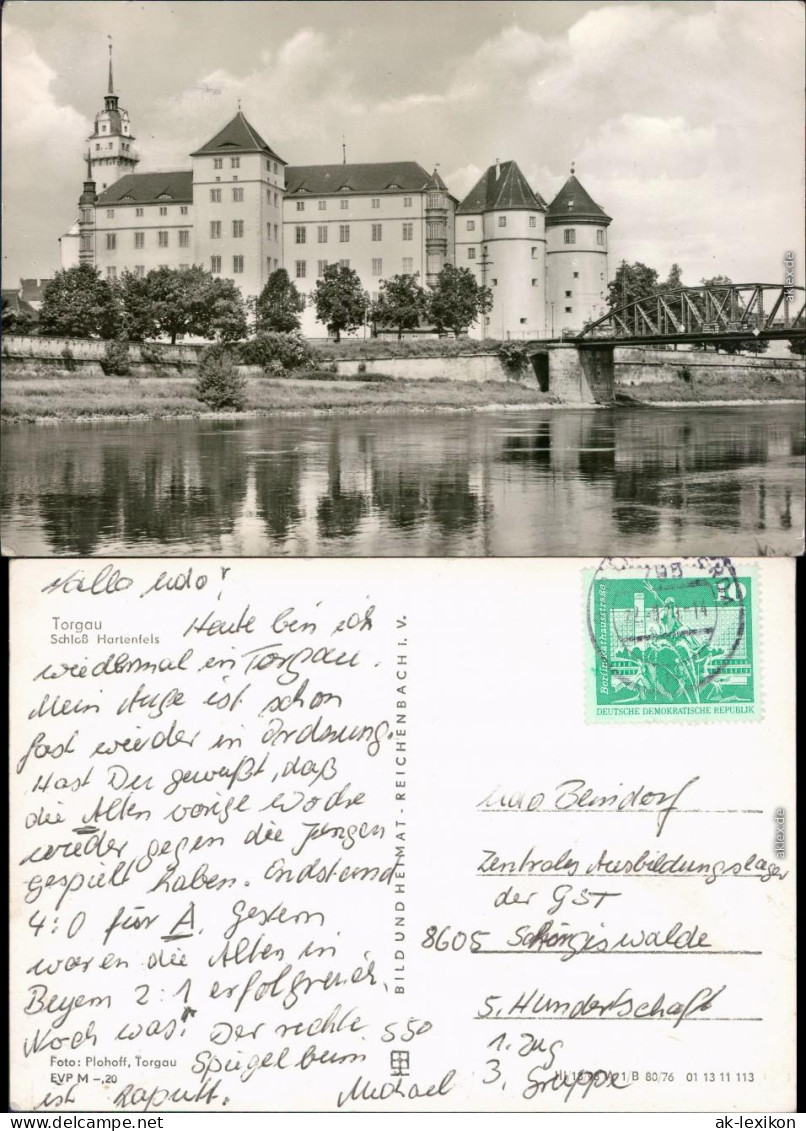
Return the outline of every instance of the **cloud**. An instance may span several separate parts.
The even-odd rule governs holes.
[[[39,55],[31,36],[6,22],[3,31],[4,51],[2,112],[3,132],[3,252],[4,268],[9,267],[8,285],[15,285],[19,274],[44,274],[54,270],[57,251],[56,240],[70,225],[75,217],[82,173],[82,159],[91,125],[88,119],[71,105],[59,104],[52,93],[57,74]],[[56,231],[52,226],[48,233],[51,250],[47,257],[41,256],[38,217],[47,217],[51,224],[56,220]]]
[[[413,9],[423,21],[414,78],[405,86],[407,57],[398,58],[394,75],[385,55],[361,50],[362,37],[333,23],[316,25],[306,5],[286,6],[305,23],[267,45],[241,44],[226,19],[227,4],[207,5],[208,38],[220,34],[228,49],[177,90],[170,89],[170,72],[155,59],[151,70],[162,77],[158,90],[129,88],[126,102],[144,159],[141,167],[189,167],[188,153],[216,133],[236,111],[239,98],[247,117],[287,161],[296,164],[339,161],[344,134],[350,161],[418,160],[430,169],[438,161],[451,190],[461,198],[496,157],[517,160],[535,188],[549,201],[567,177],[572,158],[583,184],[612,216],[611,258],[644,258],[663,272],[676,260],[692,280],[719,270],[735,278],[777,279],[783,249],[802,247],[803,7],[790,1],[749,4],[728,0],[709,6],[612,3],[588,10],[569,5],[566,29],[549,35],[541,26],[541,5],[515,7],[500,5],[503,27],[467,48],[443,31],[432,34],[427,4]],[[53,72],[30,37],[7,24],[5,122],[6,199],[16,221],[29,216],[33,192],[40,216],[71,218],[80,183],[80,156],[89,122],[71,105],[59,105],[53,95]],[[165,23],[164,55],[181,49],[181,23]],[[31,171],[33,146],[48,154],[47,177]],[[367,19],[382,20],[382,4],[367,6]]]

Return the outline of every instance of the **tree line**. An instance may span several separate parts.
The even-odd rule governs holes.
[[[3,306],[4,330],[74,337],[143,341],[167,337],[173,345],[179,337],[188,336],[233,343],[249,336],[250,326],[257,335],[268,332],[297,333],[306,301],[315,307],[317,318],[337,341],[342,333],[350,333],[367,324],[374,335],[381,329],[394,329],[400,339],[405,331],[427,326],[459,336],[491,310],[493,299],[489,288],[479,285],[469,269],[444,266],[433,289],[424,289],[417,274],[399,274],[380,282],[377,299],[372,301],[355,270],[336,264],[327,266],[307,301],[282,267],[272,273],[257,299],[244,299],[235,283],[196,266],[179,268],[159,267],[141,276],[126,270],[115,280],[104,280],[93,266],[84,264],[58,271],[46,287],[37,324]]]

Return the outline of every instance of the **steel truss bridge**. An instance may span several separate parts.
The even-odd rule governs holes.
[[[659,293],[639,299],[611,311],[578,333],[563,335],[563,341],[581,346],[610,345],[643,345],[685,343],[737,344],[752,338],[764,340],[785,339],[806,341],[806,294],[804,287],[752,283],[703,286]]]

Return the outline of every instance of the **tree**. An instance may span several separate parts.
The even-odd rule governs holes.
[[[154,306],[156,327],[159,334],[169,336],[173,345],[179,335],[191,335],[211,339],[218,334],[222,341],[231,341],[245,336],[247,331],[244,301],[233,281],[216,278],[199,266],[176,268],[160,267],[147,275],[148,294]]]
[[[305,298],[290,279],[286,270],[280,267],[272,273],[257,299],[255,306],[255,328],[257,333],[270,332],[290,333],[299,329],[301,313],[305,305]]]
[[[313,294],[313,298],[318,320],[326,325],[328,330],[338,343],[342,332],[351,332],[363,324],[369,303],[368,295],[363,289],[358,275],[353,269],[340,265],[332,264],[325,267],[323,276],[318,279]]]
[[[128,270],[124,270],[114,289],[120,312],[122,336],[128,340],[140,342],[158,335],[158,328],[156,304],[151,294],[147,277],[136,275]]]
[[[211,337],[218,335],[220,342],[232,342],[246,337],[248,332],[246,306],[240,291],[234,281],[211,276],[211,295],[212,307],[210,313],[210,323],[209,332],[204,336]]]
[[[58,271],[45,288],[39,322],[41,333],[77,337],[98,337],[109,339],[117,336],[120,326],[120,318],[116,298],[111,287],[91,265],[83,264]]]
[[[428,308],[430,318],[441,332],[447,329],[452,330],[456,337],[476,322],[480,316],[492,310],[493,300],[492,292],[488,288],[478,284],[472,272],[466,268],[457,268],[450,264],[446,264],[439,273],[436,286],[429,297]]]
[[[30,309],[16,308],[6,299],[2,298],[2,328],[5,333],[26,334],[32,333],[36,324],[35,314]]]
[[[657,288],[661,292],[678,292],[686,289],[682,282],[682,270],[677,263],[673,263],[670,268],[667,279]]]
[[[212,411],[227,410],[243,411],[246,406],[246,381],[239,373],[232,357],[226,346],[216,345],[205,350],[198,367],[198,375],[195,385],[195,396]]]
[[[619,308],[636,301],[654,294],[658,291],[658,275],[657,271],[638,261],[632,264],[622,261],[616,272],[614,279],[608,284],[608,305],[611,310]]]
[[[419,326],[421,318],[427,315],[427,301],[424,289],[418,284],[419,273],[394,275],[391,279],[381,281],[378,300],[372,305],[370,316],[373,322],[379,325],[397,328],[398,340],[402,339],[404,329],[414,329]]]

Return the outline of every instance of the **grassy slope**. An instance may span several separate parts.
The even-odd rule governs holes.
[[[554,403],[555,398],[511,382],[461,383],[435,380],[419,381],[388,379],[381,381],[303,381],[248,378],[248,411],[261,414],[306,411],[392,411],[449,409],[458,410],[494,405],[542,405]],[[2,414],[5,421],[23,422],[46,418],[69,419],[92,416],[148,416],[199,415],[204,410],[193,394],[194,378],[86,378],[56,375],[45,377],[16,377],[3,383]]]

